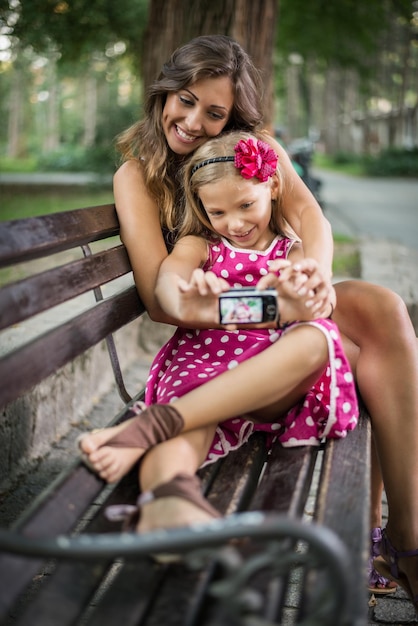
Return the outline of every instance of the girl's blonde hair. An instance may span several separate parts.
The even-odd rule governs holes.
[[[236,144],[241,140],[256,139],[266,139],[263,133],[253,134],[236,131],[235,132],[225,133],[208,141],[195,151],[183,169],[183,186],[185,201],[184,211],[178,235],[179,238],[188,235],[196,235],[211,239],[218,237],[209,220],[203,205],[199,197],[199,191],[202,186],[216,182],[227,176],[236,176],[242,178],[241,172],[235,165],[233,160],[209,162],[202,167],[195,167],[204,162],[221,157],[234,157]],[[277,234],[284,235],[284,222],[280,208],[280,200],[272,200],[272,213],[269,227]],[[278,162],[276,171],[273,175],[279,178],[281,192],[283,188],[283,176]]]
[[[162,114],[167,95],[176,92],[201,79],[228,76],[231,80],[234,96],[234,101],[231,113],[224,130],[245,130],[252,131],[262,125],[262,83],[259,74],[249,56],[239,44],[229,37],[221,35],[197,37],[175,51],[162,69],[160,76],[148,90],[144,104],[144,118],[119,135],[116,140],[116,146],[121,154],[123,160],[136,159],[142,162],[147,189],[155,199],[160,209],[160,221],[162,226],[171,229],[176,229],[183,210],[179,173],[181,163],[188,159],[172,152],[167,144],[162,125]]]

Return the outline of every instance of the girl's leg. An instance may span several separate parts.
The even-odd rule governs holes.
[[[187,474],[194,475],[205,460],[215,433],[216,425],[211,426],[188,432],[158,445],[151,449],[142,460],[140,468],[140,477],[141,491],[151,491],[160,485],[168,482],[179,474]],[[153,500],[142,508],[140,519],[137,529],[140,533],[156,529],[188,525],[194,522],[206,521],[212,519],[210,515],[194,504],[187,500],[177,497],[166,497]]]
[[[209,425],[218,423],[234,416],[251,413],[255,419],[272,420],[285,413],[304,396],[321,374],[328,361],[328,350],[326,338],[320,330],[311,326],[301,325],[285,335],[278,341],[259,354],[242,363],[238,367],[225,372],[170,404],[179,412],[184,421],[183,433]],[[105,445],[117,432],[126,429],[129,421],[117,427],[106,429],[84,436],[81,444],[82,450],[89,456],[89,460],[101,477],[109,482],[113,482],[123,476],[144,453],[144,449],[136,448],[119,448]]]
[[[196,428],[203,424],[211,423],[216,415],[218,423],[237,415],[250,414],[257,421],[266,422],[276,420],[278,416],[287,412],[306,394],[322,373],[328,361],[328,349],[326,339],[322,331],[310,326],[301,325],[283,336],[280,340],[262,352],[242,363],[236,368],[227,371],[172,403],[183,417],[187,429]]]
[[[347,281],[336,286],[338,303],[334,317],[342,333],[358,346],[359,353],[356,365],[356,377],[360,392],[371,416],[374,435],[388,501],[389,514],[387,528],[389,538],[397,550],[409,550],[418,548],[418,361],[417,340],[406,307],[401,298],[389,290],[359,281]],[[418,557],[400,559],[400,566],[408,577],[414,593],[418,594]]]

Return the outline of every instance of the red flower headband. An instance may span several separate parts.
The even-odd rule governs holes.
[[[247,179],[254,177],[265,183],[275,172],[277,167],[278,157],[270,145],[260,140],[254,141],[251,137],[247,140],[240,140],[234,148],[235,152],[235,156],[234,163],[237,168],[241,170],[241,175]]]
[[[277,167],[278,157],[270,145],[260,140],[249,139],[241,140],[234,146],[235,156],[228,156],[214,157],[203,161],[192,168],[191,177],[199,169],[204,166],[212,163],[233,161],[235,165],[245,179],[249,179],[255,177],[265,183],[275,172]]]

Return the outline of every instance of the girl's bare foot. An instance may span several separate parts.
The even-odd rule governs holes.
[[[139,459],[143,456],[145,450],[137,447],[121,447],[107,446],[106,443],[125,430],[136,417],[116,426],[98,430],[92,432],[81,436],[79,439],[79,446],[82,453],[84,462],[96,473],[104,480],[109,483],[115,483],[128,473]]]
[[[184,423],[183,418],[175,407],[169,404],[155,404],[144,409],[136,402],[130,410],[135,416],[116,426],[93,432],[80,438],[79,445],[82,452],[84,462],[103,479],[110,483],[116,482],[130,471],[134,464],[152,447],[178,435],[182,430]]]

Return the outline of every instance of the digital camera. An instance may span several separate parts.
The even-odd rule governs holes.
[[[219,315],[221,324],[255,324],[275,321],[278,316],[278,308],[277,291],[274,289],[258,290],[254,288],[238,288],[229,290],[219,295]]]

